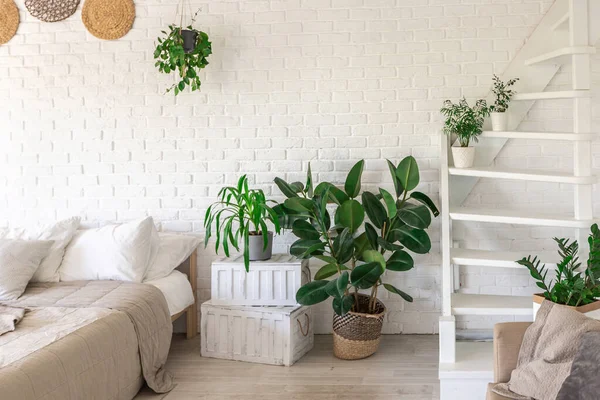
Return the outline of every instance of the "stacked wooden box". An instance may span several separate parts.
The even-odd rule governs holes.
[[[290,366],[310,350],[314,342],[311,308],[298,305],[294,296],[299,287],[310,280],[310,273],[307,262],[296,259],[288,255],[274,255],[270,260],[250,263],[250,272],[246,273],[243,258],[223,259],[212,263],[211,299],[201,305],[202,318],[201,325],[201,356],[259,363]]]

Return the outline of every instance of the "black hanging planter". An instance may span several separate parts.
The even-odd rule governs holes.
[[[184,52],[188,54],[193,52],[196,46],[196,42],[198,34],[196,31],[188,30],[182,30],[181,33],[183,40],[183,44]]]

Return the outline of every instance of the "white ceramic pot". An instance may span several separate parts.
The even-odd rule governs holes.
[[[475,155],[475,147],[469,147],[451,146],[454,163],[455,168],[468,168],[473,166]]]
[[[493,112],[491,113],[492,129],[494,131],[505,131],[507,130],[508,120],[508,114],[505,112]]]

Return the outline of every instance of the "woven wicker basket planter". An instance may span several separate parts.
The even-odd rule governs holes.
[[[343,316],[339,316],[334,313],[333,323],[334,355],[340,359],[353,360],[365,358],[370,356],[376,352],[379,346],[384,317],[386,310],[383,303],[377,300],[375,308],[376,313],[372,314],[353,312],[349,312]],[[359,302],[365,309],[369,300],[369,296],[359,294]]]

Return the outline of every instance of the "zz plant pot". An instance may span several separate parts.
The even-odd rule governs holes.
[[[494,112],[490,113],[492,124],[492,130],[495,131],[505,131],[507,130],[508,122],[508,114],[505,112]]]
[[[572,306],[567,306],[563,305],[563,307],[571,308],[593,319],[600,320],[600,301],[595,301],[595,302],[581,306],[576,307]],[[534,320],[544,300],[549,301],[541,294],[533,294],[533,315]]]
[[[269,260],[272,256],[273,232],[269,231],[268,234],[268,243],[266,249],[263,248],[264,244],[263,234],[249,235],[249,261],[260,261]]]
[[[475,147],[467,147],[453,146],[451,147],[453,158],[455,168],[469,168],[473,166],[475,155]]]
[[[346,360],[353,360],[362,359],[370,356],[376,352],[379,346],[384,317],[386,309],[383,303],[377,299],[374,314],[354,312],[350,311],[343,316],[340,316],[334,313],[333,322],[333,331],[334,355],[338,358]],[[362,308],[368,308],[369,296],[359,294],[358,301]]]
[[[182,30],[181,33],[183,40],[183,45],[184,51],[187,55],[188,54],[193,52],[196,46],[196,43],[198,34],[196,31],[188,30]]]

